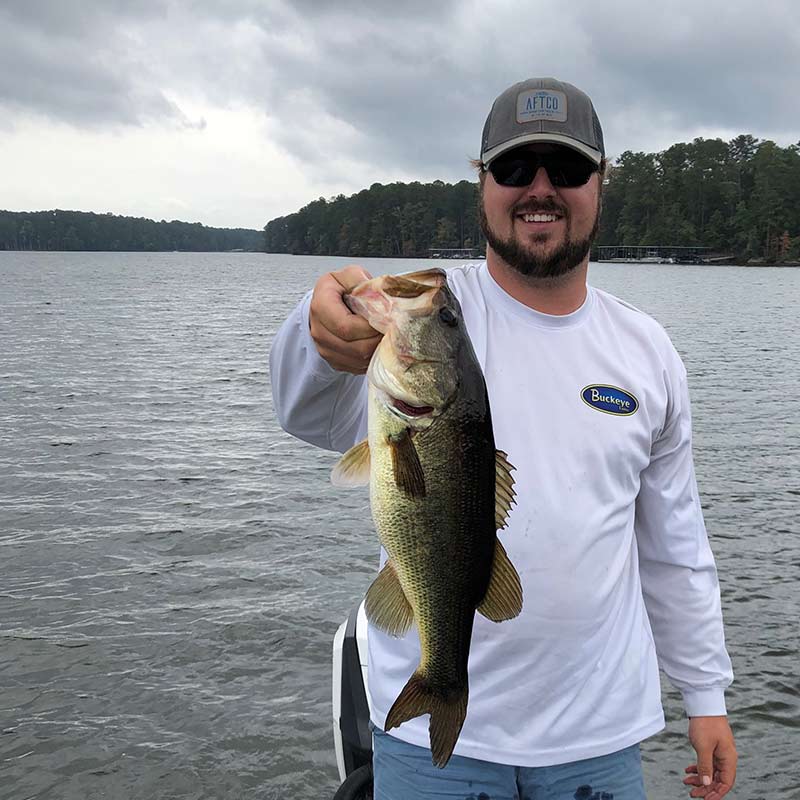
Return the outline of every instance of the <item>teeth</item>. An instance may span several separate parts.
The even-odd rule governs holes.
[[[524,221],[529,222],[554,222],[557,218],[555,214],[544,214],[539,213],[535,214],[522,214]]]

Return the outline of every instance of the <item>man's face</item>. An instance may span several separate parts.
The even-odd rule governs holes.
[[[489,246],[500,258],[519,273],[536,278],[552,278],[566,274],[583,262],[587,255],[597,231],[600,207],[600,180],[598,172],[593,172],[586,184],[574,187],[554,187],[544,167],[539,167],[531,183],[523,187],[504,186],[497,182],[491,172],[487,172],[481,191],[480,223]],[[568,149],[548,144],[534,144],[521,147],[502,157],[507,158],[526,152],[555,154]],[[574,150],[567,153],[574,158]]]

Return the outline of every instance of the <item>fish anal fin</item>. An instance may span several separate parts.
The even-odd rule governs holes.
[[[392,636],[397,637],[403,636],[411,626],[414,620],[413,610],[403,591],[393,563],[390,558],[386,563],[367,591],[365,602],[365,612],[370,622],[380,629]]]
[[[432,760],[435,766],[442,768],[448,763],[460,734],[467,711],[468,687],[466,683],[444,695],[431,689],[424,673],[418,669],[411,677],[395,701],[387,716],[384,729],[388,731],[406,721],[426,713],[430,714],[429,732]]]
[[[414,499],[426,496],[425,480],[423,470],[410,431],[407,429],[399,435],[388,437],[387,441],[390,447],[392,456],[393,471],[396,485],[405,493]]]
[[[500,530],[506,526],[508,516],[515,501],[514,480],[510,472],[515,468],[507,461],[507,454],[500,450],[495,450],[495,473],[496,477],[495,490],[495,519],[496,529]]]
[[[370,467],[371,461],[368,440],[365,439],[348,450],[337,463],[331,472],[331,480],[334,485],[341,487],[351,487],[368,485],[370,481]]]
[[[500,622],[514,618],[521,612],[523,603],[521,581],[502,544],[497,539],[495,546],[490,583],[483,599],[477,607],[477,611],[491,621]]]

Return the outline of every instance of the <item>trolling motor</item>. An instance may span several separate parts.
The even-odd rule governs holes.
[[[334,638],[333,653],[332,695],[333,703],[333,731],[338,773],[342,782],[332,800],[373,800],[372,735],[369,727],[370,713],[367,696],[367,622],[363,602],[350,613],[348,618],[339,628]]]

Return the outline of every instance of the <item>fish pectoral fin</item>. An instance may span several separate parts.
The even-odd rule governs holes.
[[[426,491],[424,473],[410,431],[406,429],[402,434],[386,438],[392,455],[393,470],[396,486],[412,498],[425,497]]]
[[[368,440],[365,439],[347,451],[336,464],[331,473],[331,481],[335,486],[344,487],[351,487],[368,485],[370,480],[370,451]]]
[[[413,674],[393,704],[386,717],[384,728],[386,732],[406,721],[426,713],[430,713],[429,733],[433,764],[442,768],[448,763],[463,726],[467,710],[468,698],[468,687],[466,683],[445,692],[432,686],[423,670],[419,667]]]
[[[495,472],[496,476],[495,493],[495,521],[496,529],[499,530],[506,527],[508,516],[515,501],[514,480],[510,472],[515,468],[507,461],[507,454],[499,450],[495,450]]]
[[[495,544],[491,576],[489,585],[483,600],[477,607],[477,611],[491,621],[500,622],[516,617],[522,610],[522,590],[520,577],[499,540]]]
[[[377,627],[392,636],[401,637],[408,631],[414,620],[413,610],[402,588],[393,563],[390,558],[386,563],[377,577],[370,586],[366,594],[365,609],[368,620]]]

